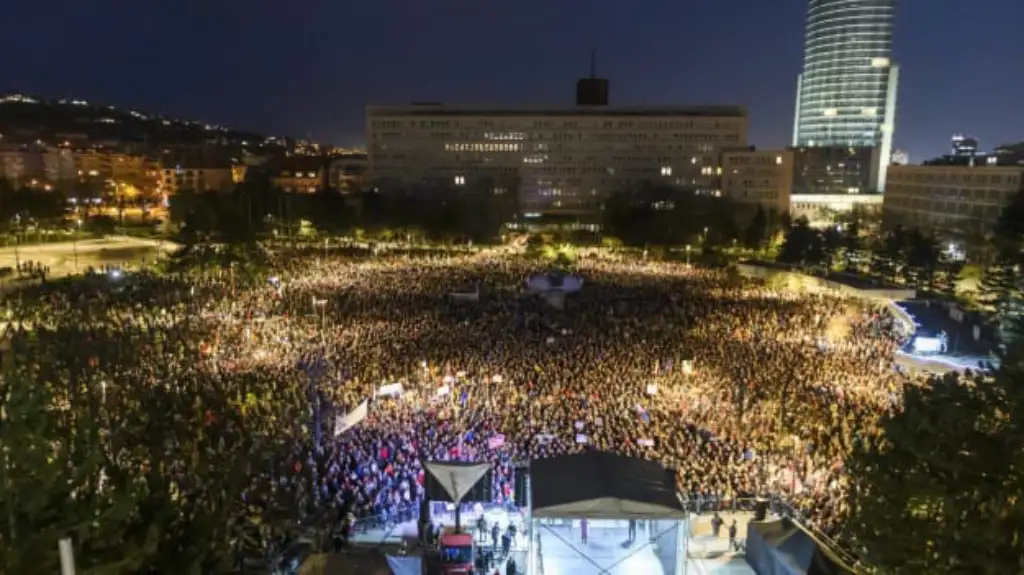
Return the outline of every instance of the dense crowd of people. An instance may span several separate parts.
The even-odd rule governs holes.
[[[320,513],[396,521],[413,517],[424,494],[425,460],[489,461],[495,466],[495,496],[499,503],[512,497],[516,462],[596,449],[656,460],[676,470],[678,489],[687,500],[729,502],[745,497],[776,496],[792,504],[815,526],[828,533],[837,531],[847,510],[842,462],[859,438],[877,432],[876,420],[897,405],[907,377],[893,370],[893,355],[902,338],[886,311],[845,297],[778,291],[724,270],[700,269],[677,263],[593,256],[581,259],[574,270],[585,283],[559,310],[524,290],[524,279],[544,270],[525,256],[497,252],[359,254],[335,251],[278,259],[271,280],[247,284],[224,272],[200,278],[138,273],[45,283],[4,301],[10,353],[16,368],[40,382],[101,381],[106,424],[150,435],[158,413],[192,415],[159,423],[161,439],[131,465],[149,469],[164,449],[169,454],[158,470],[177,478],[176,488],[198,502],[222,496],[205,489],[204,479],[224,472],[226,451],[250,462],[237,470],[237,520],[249,522],[257,540],[273,539],[281,533],[269,515],[293,511],[304,521]],[[353,412],[368,400],[367,416],[340,434],[333,433],[337,418]]]

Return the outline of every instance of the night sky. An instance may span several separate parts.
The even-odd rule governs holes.
[[[5,3],[0,28],[0,87],[55,97],[76,97],[282,135],[306,136],[340,144],[362,143],[365,105],[433,101],[464,104],[572,104],[575,78],[588,73],[590,48],[598,48],[598,74],[612,79],[612,104],[743,104],[751,111],[751,143],[763,148],[790,144],[796,77],[800,67],[806,0],[375,0],[359,3],[348,0],[13,0]],[[952,132],[964,132],[981,138],[983,147],[1024,139],[1023,0],[901,0],[897,18],[895,60],[902,67],[896,128],[896,146],[909,152],[913,163],[945,152]]]

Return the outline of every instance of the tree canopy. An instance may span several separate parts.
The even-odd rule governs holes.
[[[929,385],[907,387],[902,406],[881,421],[881,433],[863,436],[847,464],[852,479],[850,532],[880,572],[897,575],[974,573],[986,575],[1024,572],[1024,373],[1024,346],[1014,345],[1001,359],[1001,366],[995,373],[935,378]]]

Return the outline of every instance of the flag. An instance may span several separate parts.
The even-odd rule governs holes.
[[[344,416],[339,415],[336,419],[334,434],[337,437],[360,422],[367,417],[368,411],[368,401],[364,400],[359,406]]]

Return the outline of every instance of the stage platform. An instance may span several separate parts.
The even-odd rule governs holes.
[[[638,573],[661,575],[666,572],[656,554],[654,546],[643,545],[652,535],[641,525],[633,542],[629,543],[628,530],[625,526],[601,527],[592,522],[588,528],[588,542],[584,545],[580,539],[579,521],[571,525],[538,529],[539,547],[538,575],[559,575],[564,574],[595,575],[605,572],[611,575],[622,575]],[[721,513],[723,524],[716,538],[711,531],[711,514],[693,515],[689,521],[689,536],[685,575],[754,575],[754,571],[746,563],[742,552],[729,548],[728,526],[735,518],[737,525],[737,536],[741,543],[747,532],[747,524],[752,518],[751,512]],[[386,526],[379,526],[357,531],[351,543],[358,546],[379,546],[396,548],[405,540],[411,549],[417,540],[417,529],[414,520]],[[522,514],[493,509],[483,513],[488,526],[497,522],[502,532],[512,520],[519,526],[524,524]],[[482,534],[476,527],[479,514],[465,514],[462,522],[481,548],[491,548],[490,531]],[[528,550],[528,535],[524,533],[525,527],[520,527],[511,548],[511,554],[524,569]],[[434,517],[446,526],[454,526],[454,513],[445,513]]]

